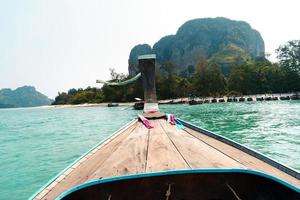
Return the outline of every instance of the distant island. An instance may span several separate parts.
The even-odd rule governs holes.
[[[157,57],[157,63],[156,86],[158,99],[171,99],[191,96],[208,97],[228,96],[273,93],[300,92],[300,40],[292,40],[278,47],[277,52],[278,63],[271,63],[265,56],[265,52],[264,41],[259,32],[251,27],[247,22],[231,20],[226,18],[219,17],[217,18],[207,18],[190,20],[183,24],[178,30],[175,35],[164,36],[156,43],[152,47],[147,44],[139,44],[132,48],[129,57],[128,69],[129,75],[120,74],[111,69],[111,81],[115,82],[126,80],[138,73],[138,56],[144,54],[155,53]],[[90,103],[113,102],[125,102],[132,101],[136,97],[143,97],[143,93],[141,79],[128,85],[117,87],[104,84],[102,88],[95,88],[89,87],[85,89],[81,88],[77,89],[73,88],[66,92],[59,93],[52,104],[73,104]]]
[[[52,103],[52,100],[50,99],[45,95],[37,91],[34,87],[30,86],[24,86],[18,88],[14,90],[8,89],[10,88],[1,89],[0,92],[0,108],[7,108],[26,107],[31,107],[49,105]]]

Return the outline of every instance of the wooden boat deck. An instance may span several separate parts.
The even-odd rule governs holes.
[[[174,126],[169,124],[163,119],[151,121],[155,128],[147,130],[141,122],[136,121],[123,129],[111,138],[86,155],[52,182],[46,188],[36,195],[33,199],[55,199],[58,195],[75,186],[86,182],[103,178],[131,174],[144,173],[158,171],[180,169],[211,168],[237,168],[258,170],[277,177],[297,187],[300,187],[300,180],[236,148],[204,134],[198,132],[189,128],[182,129],[178,129]]]

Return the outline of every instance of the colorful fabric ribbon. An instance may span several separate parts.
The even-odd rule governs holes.
[[[181,122],[176,119],[175,116],[176,115],[170,114],[166,114],[167,122],[173,125],[176,125],[176,128],[180,129],[184,129],[184,127],[181,123]]]
[[[172,114],[168,114],[166,115],[167,119],[167,122],[173,125],[177,124],[175,122],[175,116]]]
[[[153,126],[148,119],[147,119],[141,115],[138,115],[139,118],[145,126],[145,127],[149,129],[154,128]]]

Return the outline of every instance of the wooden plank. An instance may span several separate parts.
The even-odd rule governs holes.
[[[140,122],[138,122],[138,126],[130,135],[130,136],[125,139],[115,152],[113,152],[109,158],[92,174],[91,179],[98,179],[104,177],[111,177],[129,174],[134,174],[141,173],[145,171],[146,158],[148,138],[148,129]]]
[[[188,163],[192,168],[245,168],[245,166],[234,160],[221,152],[210,146],[200,140],[180,129],[177,129],[175,125],[170,124],[165,121],[160,121],[161,126],[165,131],[171,140],[177,148]]]
[[[165,120],[150,120],[155,128],[149,130],[144,127],[142,123],[138,122],[124,129],[115,137],[102,144],[83,158],[69,169],[34,198],[37,199],[54,199],[63,192],[79,184],[104,177],[109,177],[130,174],[177,169],[204,168],[242,168],[244,167],[265,172],[282,179],[296,186],[300,187],[300,181],[295,178],[244,152],[206,135],[197,132],[191,129],[178,130],[174,126],[167,124]]]
[[[63,180],[58,181],[59,177],[53,182],[57,182],[56,183],[54,187],[50,189],[46,196],[44,194],[41,199],[53,199],[63,192],[79,184],[86,182],[90,180],[90,175],[94,173],[103,163],[118,147],[132,132],[137,126],[137,122],[123,130],[121,130],[120,134],[111,140],[109,140],[104,145],[100,144],[99,149],[97,146],[97,151],[92,151],[94,152],[91,156],[78,166],[74,169],[74,165],[67,171],[71,170],[67,176],[62,179]],[[52,184],[48,185],[51,186]]]
[[[150,133],[148,151],[146,171],[147,172],[159,171],[175,169],[190,169],[190,168],[178,151],[172,143],[167,135],[160,125],[160,120],[151,120],[151,122],[154,126],[154,128],[150,129]]]
[[[185,128],[186,132],[197,138],[202,141],[215,148],[239,162],[243,164],[245,166],[250,169],[261,171],[268,174],[272,175],[288,182],[298,187],[300,187],[300,180],[297,179],[268,164],[242,151],[236,148],[217,140],[204,134],[202,134],[198,132],[188,128]]]

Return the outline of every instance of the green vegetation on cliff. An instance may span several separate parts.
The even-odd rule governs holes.
[[[166,62],[160,65],[160,70],[157,70],[156,79],[156,86],[158,99],[168,99],[186,97],[190,95],[203,96],[214,96],[238,94],[249,94],[278,93],[293,92],[300,91],[300,64],[300,54],[294,52],[300,52],[300,45],[293,44],[300,44],[300,41],[293,41],[279,47],[277,51],[278,52],[279,64],[269,62],[267,60],[247,62],[243,63],[232,68],[228,76],[224,75],[217,64],[210,63],[203,55],[199,54],[195,66],[189,66],[182,74],[178,75],[175,71],[174,65],[170,62]],[[89,103],[112,102],[120,102],[133,101],[134,97],[143,97],[142,81],[138,80],[125,86],[111,86],[105,85],[100,89],[93,88],[79,89],[72,89],[65,93],[59,93],[53,104],[70,104]],[[111,69],[111,79],[113,82],[126,80],[130,77],[123,74],[119,74]]]
[[[280,61],[280,65],[293,72],[300,74],[300,40],[291,40],[293,41],[289,41],[285,44],[280,46],[277,50],[278,58]]]
[[[180,27],[175,35],[169,35],[161,38],[158,42],[153,45],[153,49],[149,44],[137,45],[131,50],[129,57],[129,74],[134,76],[138,71],[137,64],[137,56],[147,53],[155,53],[157,56],[157,62],[159,66],[167,62],[172,62],[175,73],[180,74],[190,66],[195,67],[199,53],[208,59],[208,62],[212,64],[217,64],[225,75],[229,74],[232,67],[237,65],[244,64],[258,60],[264,59],[265,50],[264,46],[264,42],[259,32],[251,28],[251,27],[247,22],[231,20],[226,18],[219,17],[217,18],[206,18],[190,20],[185,23]]]

